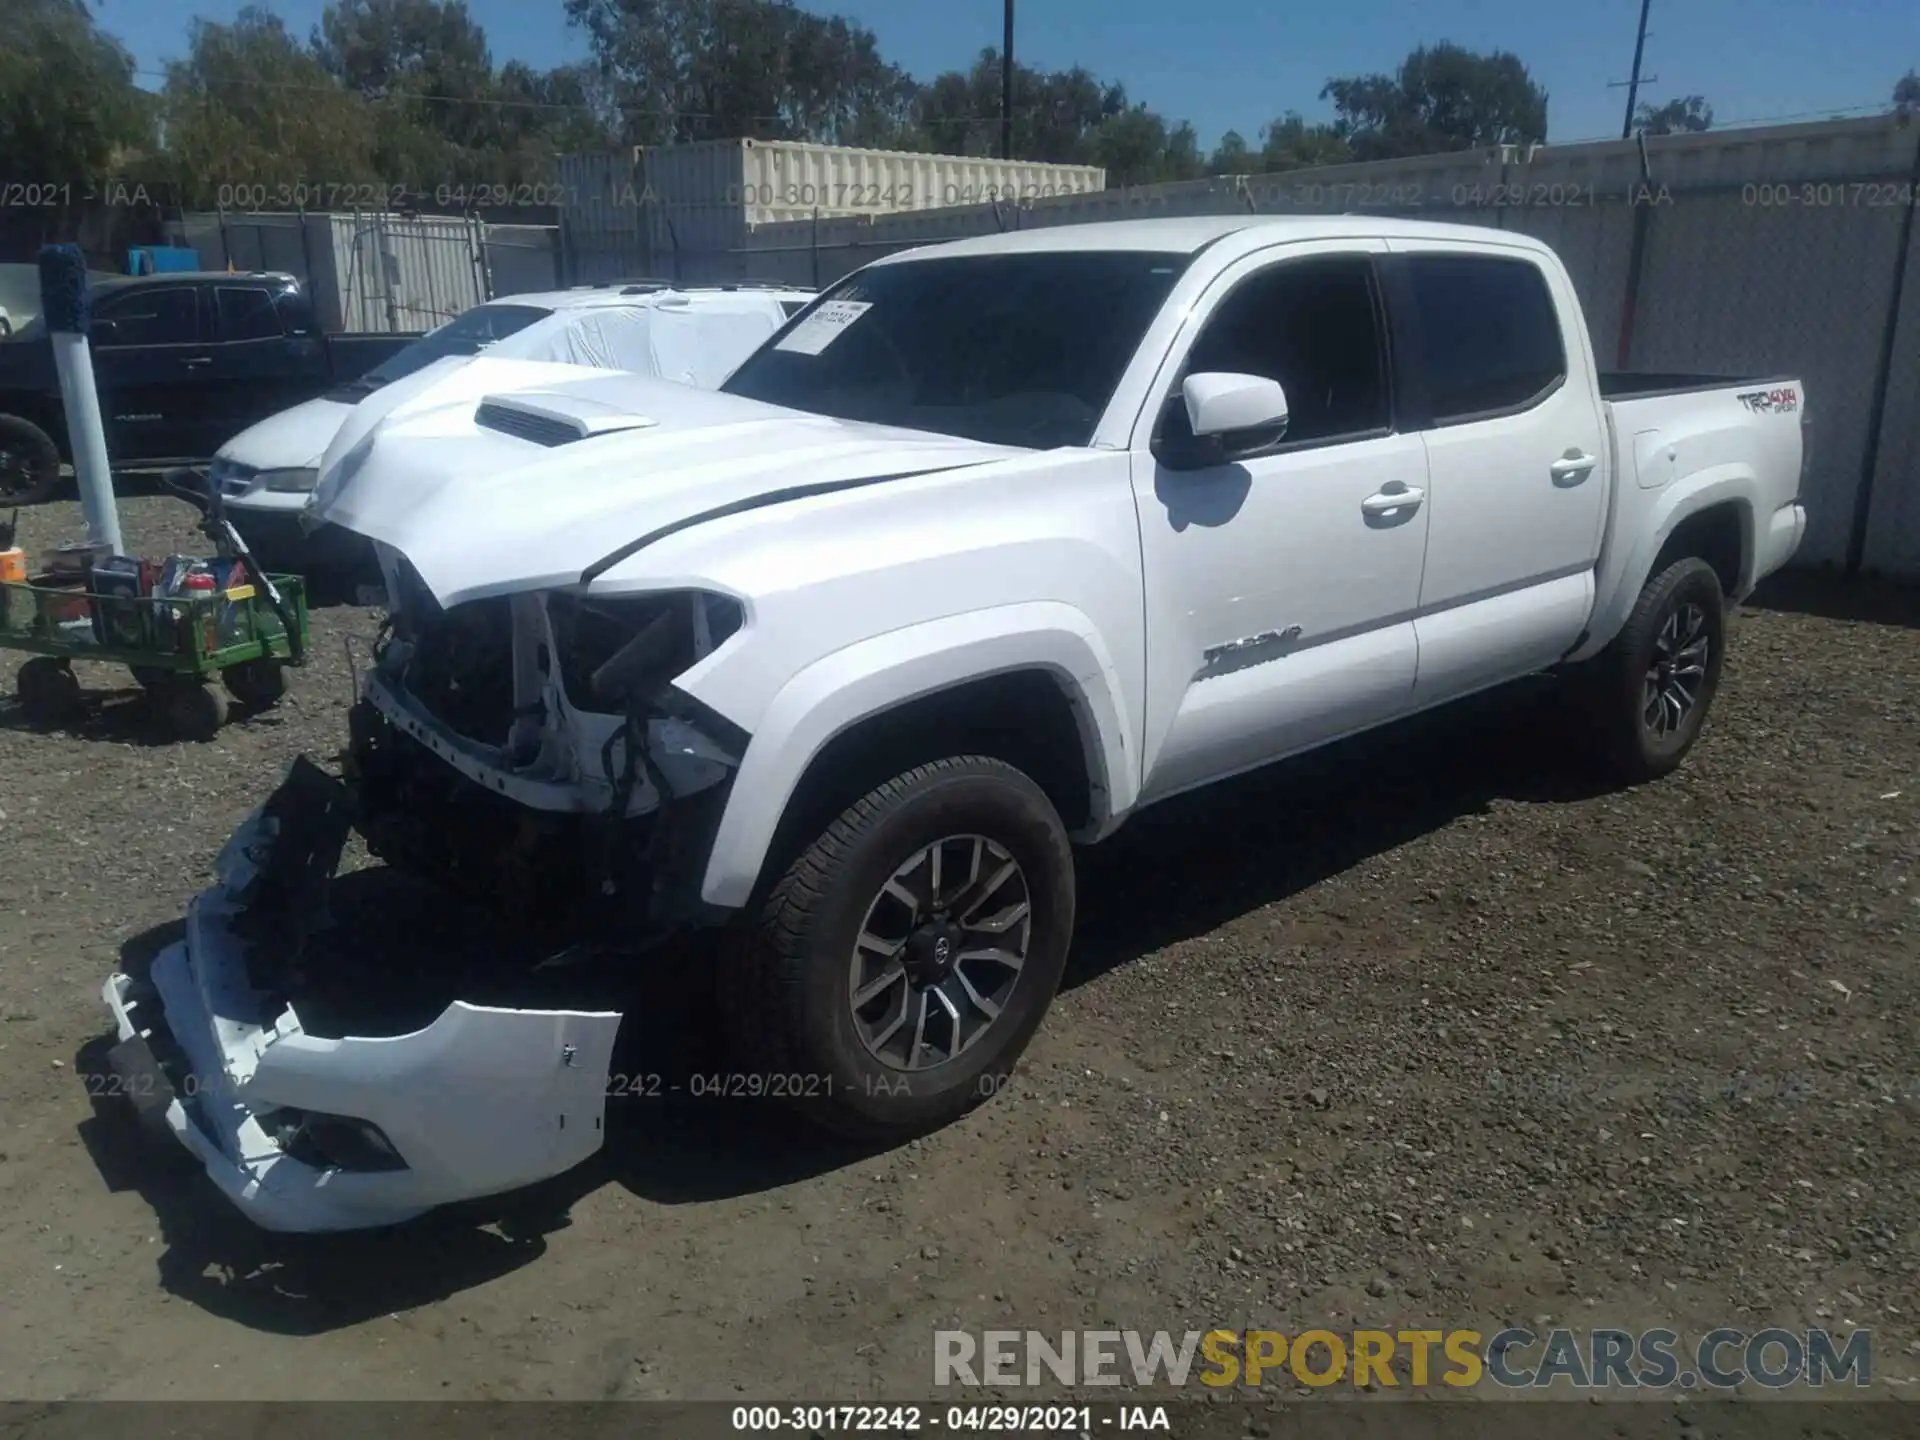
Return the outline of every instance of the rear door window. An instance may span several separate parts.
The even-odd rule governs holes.
[[[242,341],[281,337],[282,328],[270,295],[266,290],[255,287],[220,286],[216,288],[216,309],[219,331],[218,338],[223,341]]]
[[[1459,254],[1413,254],[1408,263],[1418,334],[1418,355],[1436,424],[1456,424],[1524,410],[1546,398],[1567,377],[1567,360],[1558,315],[1544,274],[1536,264],[1522,258]]]

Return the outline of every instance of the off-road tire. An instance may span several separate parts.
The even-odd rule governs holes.
[[[1679,768],[1698,739],[1717,690],[1725,653],[1727,606],[1716,571],[1703,559],[1687,557],[1674,561],[1648,580],[1622,629],[1609,646],[1571,675],[1571,702],[1596,743],[1595,756],[1614,778],[1630,786],[1661,778]],[[1701,608],[1709,650],[1695,699],[1681,723],[1665,736],[1656,735],[1646,720],[1648,678],[1663,627],[1688,604]]]
[[[717,992],[734,1070],[749,1078],[747,1092],[779,1095],[816,1123],[846,1137],[881,1142],[905,1139],[949,1123],[999,1091],[1041,1022],[1063,972],[1073,925],[1075,897],[1072,849],[1054,807],[1032,778],[1004,762],[983,756],[956,756],[910,768],[853,803],[806,845],[723,944]],[[997,1017],[979,1039],[939,1065],[914,1071],[892,1069],[870,1052],[857,1034],[850,1006],[850,961],[869,906],[898,866],[938,838],[977,834],[1005,848],[1021,867],[1032,921],[1024,964]]]

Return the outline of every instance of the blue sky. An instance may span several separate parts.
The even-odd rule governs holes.
[[[1253,140],[1263,124],[1291,107],[1314,119],[1328,115],[1317,94],[1328,76],[1390,69],[1416,44],[1446,39],[1480,50],[1506,48],[1518,54],[1550,94],[1549,139],[1564,142],[1619,134],[1625,92],[1607,85],[1629,74],[1639,0],[1344,0],[1296,6],[1265,0],[1217,0],[1181,5],[1162,0],[1017,0],[1016,57],[1046,69],[1082,64],[1170,117],[1192,120],[1206,149],[1231,127]],[[1650,98],[1703,93],[1723,124],[1855,109],[1885,102],[1898,76],[1920,64],[1920,0],[1654,0],[1646,60]],[[967,63],[980,48],[1000,43],[1001,0],[839,0],[805,7],[849,16],[876,31],[883,54],[922,78]],[[149,72],[183,52],[189,15],[229,20],[244,0],[96,0],[96,15]],[[543,66],[584,56],[585,46],[564,20],[561,0],[468,0],[499,61],[515,57]],[[316,22],[324,0],[265,0],[299,35]]]

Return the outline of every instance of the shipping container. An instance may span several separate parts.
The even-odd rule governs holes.
[[[870,218],[965,205],[1028,205],[1105,190],[1105,170],[1089,167],[745,139],[638,148],[633,154],[562,157],[559,172],[569,265],[579,275],[639,269],[693,283],[741,278],[738,262],[726,257],[748,245],[755,229],[775,224],[854,217]]]

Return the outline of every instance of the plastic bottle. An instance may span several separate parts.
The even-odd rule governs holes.
[[[215,579],[210,569],[202,562],[196,561],[183,577],[181,588],[182,595],[191,602],[211,602],[216,592]],[[210,603],[195,603],[190,612],[194,620],[201,626],[204,651],[209,654],[220,648],[220,642],[217,607]]]

